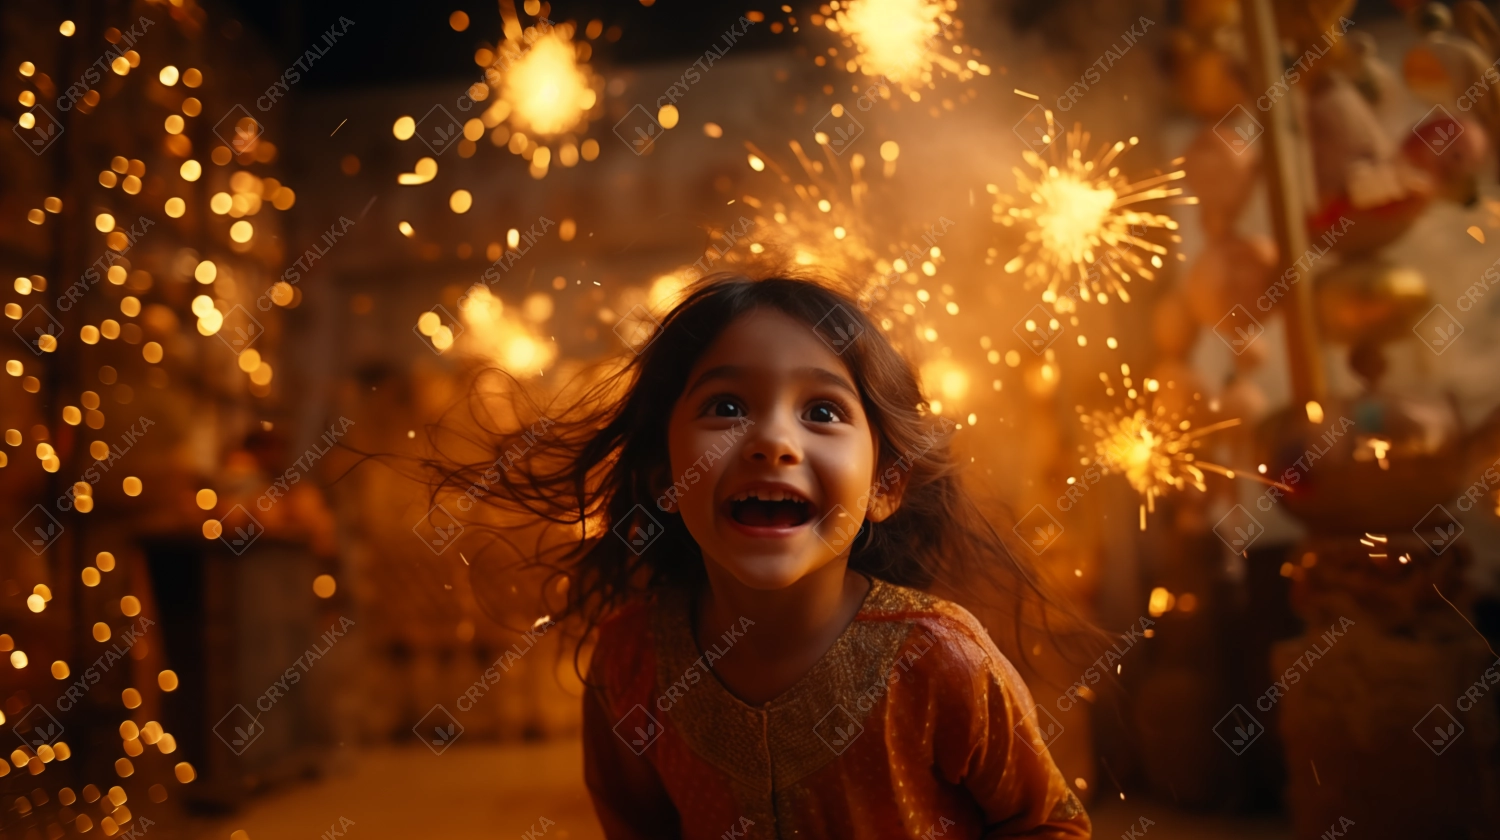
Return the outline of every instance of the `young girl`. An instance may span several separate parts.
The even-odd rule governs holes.
[[[572,529],[547,589],[567,597],[554,616],[578,616],[596,635],[584,702],[584,759],[587,784],[607,838],[1089,838],[1090,821],[1047,752],[1032,698],[1018,673],[967,610],[921,590],[941,585],[958,591],[997,571],[1038,593],[961,487],[947,441],[953,424],[927,412],[913,369],[854,302],[817,281],[717,274],[692,287],[634,359],[562,411],[546,411],[553,425],[497,483],[490,469],[486,502]],[[486,462],[448,470],[445,486],[463,489],[490,465]]]

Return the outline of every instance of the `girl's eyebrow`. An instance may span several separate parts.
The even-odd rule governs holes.
[[[835,372],[820,367],[805,366],[794,369],[793,373],[801,377],[815,379],[842,389],[857,398],[859,394],[853,385],[844,377]],[[736,365],[719,365],[705,371],[693,381],[684,393],[691,393],[709,381],[719,379],[737,379],[749,372],[747,367]]]

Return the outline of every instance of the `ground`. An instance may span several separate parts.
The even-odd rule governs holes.
[[[548,840],[603,840],[582,783],[581,750],[578,741],[568,740],[536,744],[456,745],[437,757],[420,744],[345,752],[325,778],[257,798],[237,817],[196,824],[189,836],[197,840],[227,840],[234,830],[246,830],[251,840],[346,837],[350,840],[409,840],[414,837],[440,837],[450,840],[524,836],[530,830],[541,834],[543,818],[553,823],[544,831]],[[1278,822],[1183,815],[1152,802],[1095,802],[1090,808],[1097,838],[1129,837],[1128,828],[1137,826],[1137,836],[1158,840],[1286,840],[1290,830]],[[1139,829],[1143,817],[1152,821],[1143,834]]]

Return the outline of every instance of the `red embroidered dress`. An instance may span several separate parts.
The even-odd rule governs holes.
[[[686,596],[674,592],[623,609],[603,624],[590,667],[584,714],[585,775],[599,817],[610,840],[809,838],[1089,838],[1092,824],[1043,745],[1028,689],[973,616],[952,602],[875,579],[855,619],[811,670],[782,695],[758,708],[741,702],[718,681],[693,638]]]

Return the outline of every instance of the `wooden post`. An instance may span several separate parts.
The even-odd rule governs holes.
[[[1308,250],[1305,222],[1307,208],[1298,179],[1299,133],[1292,96],[1276,97],[1268,111],[1263,111],[1267,192],[1279,255],[1278,273],[1284,270]],[[1292,390],[1296,404],[1303,405],[1310,401],[1323,402],[1326,396],[1326,378],[1321,358],[1313,307],[1313,290],[1308,276],[1290,287],[1282,305],[1285,316],[1288,360]],[[1247,44],[1249,75],[1254,91],[1268,91],[1284,71],[1272,0],[1241,0],[1243,26]]]

